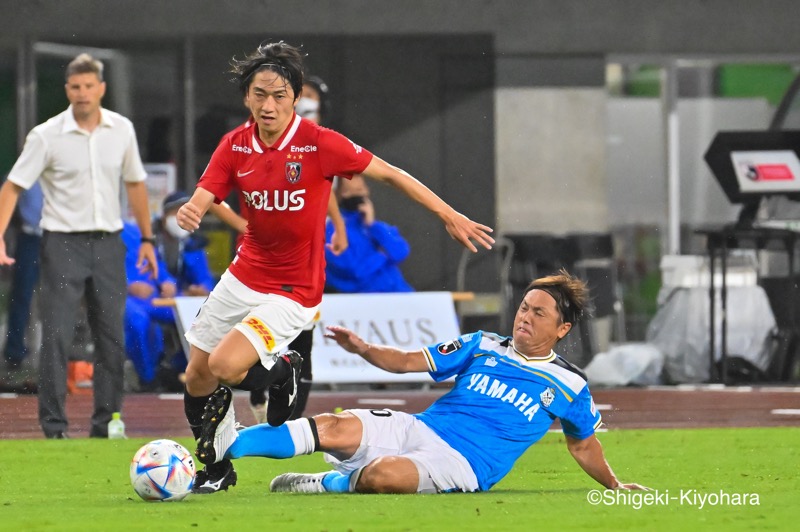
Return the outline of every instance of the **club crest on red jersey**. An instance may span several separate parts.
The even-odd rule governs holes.
[[[285,175],[288,182],[292,184],[296,184],[301,179],[302,164],[299,162],[289,161],[291,162],[286,162],[285,169]]]

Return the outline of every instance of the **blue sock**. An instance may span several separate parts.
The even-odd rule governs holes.
[[[349,488],[350,478],[353,473],[343,474],[337,471],[332,471],[322,478],[322,486],[329,492],[333,492],[346,493],[350,491]]]
[[[295,456],[295,446],[288,428],[285,424],[277,427],[273,427],[267,424],[260,424],[241,430],[238,437],[225,454],[225,458],[235,459],[246,456],[260,456],[274,458],[290,458]]]

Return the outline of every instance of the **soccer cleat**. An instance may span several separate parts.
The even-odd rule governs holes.
[[[211,464],[221,461],[224,457],[225,453],[238,437],[238,433],[235,427],[235,415],[233,403],[233,395],[231,389],[225,386],[219,386],[211,396],[205,406],[202,418],[201,429],[201,434],[197,441],[197,448],[195,453],[199,461],[205,464]]]
[[[220,491],[227,491],[230,486],[235,486],[237,482],[237,475],[230,460],[225,460],[213,466],[207,466],[202,470],[197,472],[192,492],[196,494],[208,494]]]
[[[270,484],[270,492],[320,493],[327,492],[322,483],[322,479],[330,472],[323,472],[314,474],[290,473],[281,474],[273,479]]]
[[[269,399],[267,405],[267,423],[272,426],[279,426],[286,422],[292,414],[296,405],[299,376],[303,358],[295,351],[290,350],[280,357],[290,365],[291,374],[285,382],[278,384],[274,384],[269,387]]]

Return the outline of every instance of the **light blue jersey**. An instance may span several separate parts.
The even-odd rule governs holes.
[[[430,375],[438,382],[456,375],[454,388],[417,416],[470,462],[482,490],[488,490],[508,473],[519,456],[547,432],[556,418],[560,419],[564,433],[577,439],[584,439],[592,435],[601,422],[582,372],[551,351],[548,357],[527,359],[513,348],[511,338],[479,331],[448,342],[429,346],[423,349],[431,369]]]

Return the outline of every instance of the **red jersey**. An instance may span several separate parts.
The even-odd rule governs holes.
[[[373,158],[372,154],[338,133],[295,115],[284,133],[271,147],[267,147],[258,136],[257,125],[242,125],[224,136],[214,153],[197,186],[214,194],[216,203],[224,200],[234,188],[238,190],[246,210],[242,214],[248,221],[248,227],[229,270],[241,282],[255,291],[283,295],[307,307],[315,306],[321,301],[325,278],[325,223],[333,176],[350,176],[363,172]]]

